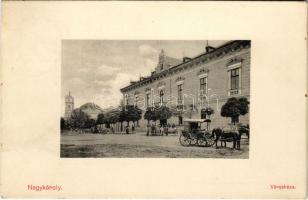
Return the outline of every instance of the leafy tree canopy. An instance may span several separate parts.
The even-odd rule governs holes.
[[[105,114],[102,113],[98,114],[96,122],[96,124],[103,124],[104,122],[104,115]]]
[[[85,128],[87,126],[88,122],[90,119],[89,115],[82,111],[81,109],[77,108],[76,110],[75,108],[72,112],[70,120],[73,126],[77,128]]]
[[[172,115],[172,113],[170,109],[168,107],[164,106],[157,106],[155,107],[151,107],[147,108],[147,110],[144,115],[144,119],[148,120],[149,121],[165,120],[169,119]]]
[[[120,120],[128,122],[131,121],[137,121],[141,119],[142,114],[142,110],[136,106],[134,105],[128,105],[124,107],[123,108],[120,115]]]
[[[249,100],[248,102],[247,98],[233,98],[235,97],[228,99],[228,101],[222,106],[221,111],[221,116],[226,117],[230,117],[232,120],[232,122],[235,122],[237,118],[241,115],[244,115],[248,113],[249,109]]]

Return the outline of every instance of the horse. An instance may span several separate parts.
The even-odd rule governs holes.
[[[226,147],[226,142],[233,142],[233,149],[237,149],[240,150],[240,145],[241,133],[236,131],[225,131],[219,128],[217,128],[212,130],[212,133],[215,137],[215,147],[218,148],[217,145],[218,140],[222,141],[221,142],[221,145],[222,147],[224,142],[224,147]]]
[[[238,130],[242,136],[243,132],[244,133],[247,135],[249,141],[250,135],[249,128],[249,124],[245,125],[247,126],[243,125],[240,125]]]

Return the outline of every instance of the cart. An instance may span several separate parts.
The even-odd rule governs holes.
[[[210,132],[210,131],[205,129],[201,129],[201,124],[207,121],[204,119],[185,119],[183,120],[184,124],[184,129],[180,135],[179,140],[180,144],[183,146],[191,146],[196,145],[194,146],[208,147],[212,146],[215,142],[215,135],[211,133]]]

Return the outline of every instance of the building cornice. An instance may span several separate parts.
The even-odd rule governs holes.
[[[152,83],[165,77],[170,76],[183,71],[183,70],[187,70],[216,60],[221,58],[231,53],[237,51],[241,51],[239,50],[250,48],[250,44],[251,45],[249,40],[235,40],[224,44],[209,52],[206,52],[179,64],[161,72],[156,74],[154,74],[139,81],[137,81],[119,90],[122,92],[127,92],[132,90]]]

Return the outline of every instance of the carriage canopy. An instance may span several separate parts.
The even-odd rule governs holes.
[[[201,125],[201,123],[205,122],[205,119],[185,119],[183,120],[184,124],[184,130],[188,131],[191,132],[189,131],[200,129]]]

